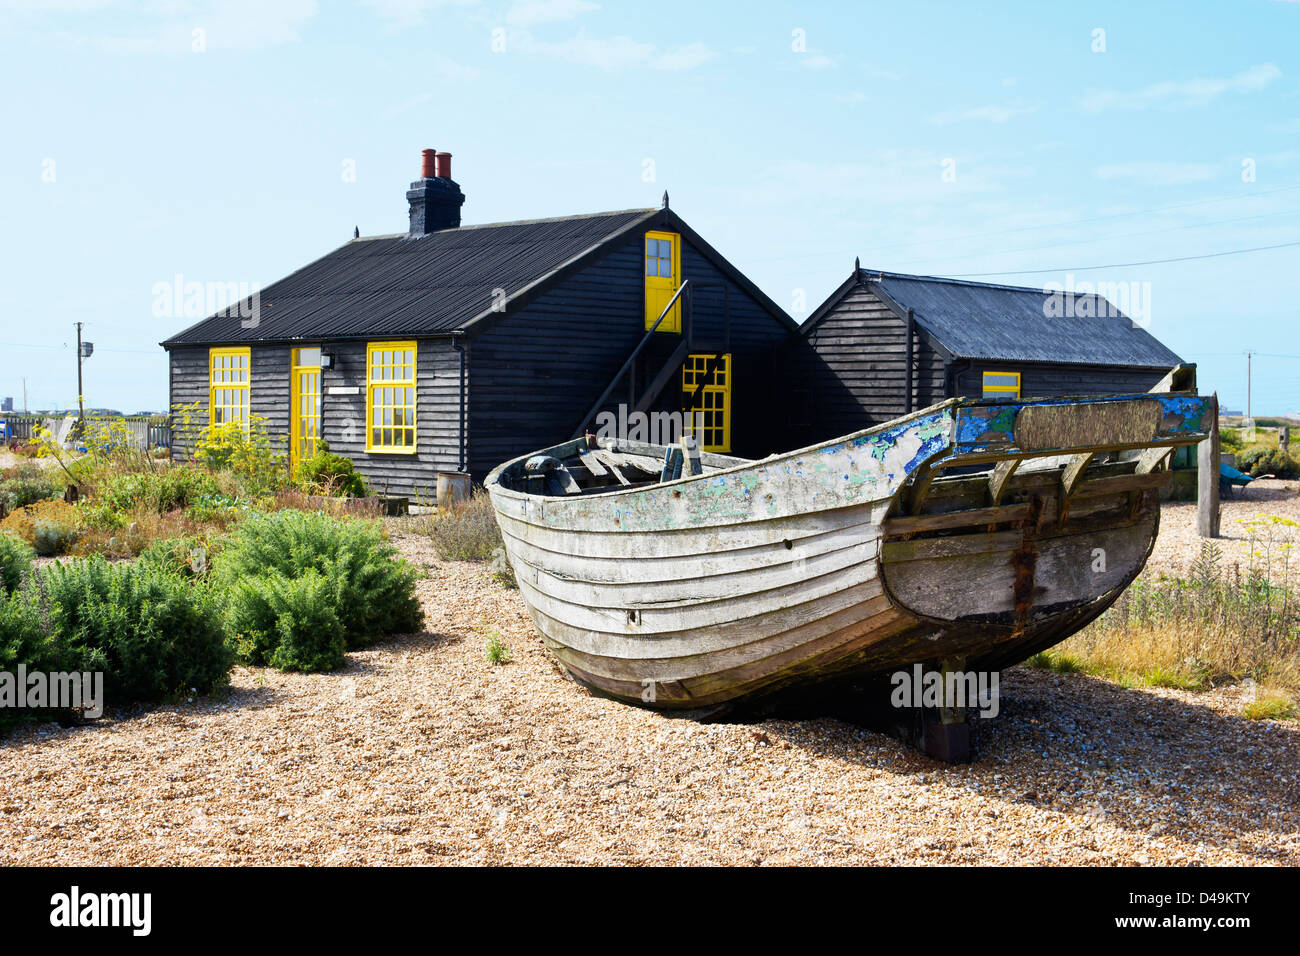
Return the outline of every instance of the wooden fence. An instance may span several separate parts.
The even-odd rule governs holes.
[[[172,446],[172,428],[167,420],[153,417],[125,416],[117,419],[87,419],[88,424],[116,422],[124,422],[132,445],[137,448],[146,449]],[[4,413],[0,411],[0,437],[7,443],[32,441],[36,427],[44,427],[57,436],[69,427],[68,422],[75,422],[75,416],[59,417]]]

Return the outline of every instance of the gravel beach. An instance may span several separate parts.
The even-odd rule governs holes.
[[[1004,674],[1001,714],[976,726],[976,764],[939,765],[891,738],[832,719],[701,724],[594,698],[559,672],[536,638],[517,593],[499,588],[482,565],[439,562],[423,539],[401,534],[401,550],[429,573],[420,586],[429,616],[427,633],[352,653],[343,672],[308,676],[239,668],[229,697],[107,717],[93,726],[66,729],[50,724],[24,729],[0,743],[0,864],[980,864],[1300,864],[1300,724],[1241,719],[1242,691],[1232,686],[1207,693],[1122,688],[1096,679],[1015,668]],[[492,666],[484,658],[484,641],[495,631],[513,652],[510,664]]]

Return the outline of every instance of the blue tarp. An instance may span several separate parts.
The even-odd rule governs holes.
[[[1237,485],[1245,485],[1254,480],[1251,476],[1245,474],[1225,463],[1220,463],[1220,476],[1221,480],[1226,480]]]

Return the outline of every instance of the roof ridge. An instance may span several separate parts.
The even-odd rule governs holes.
[[[661,211],[656,208],[637,208],[628,209],[517,220],[465,225],[433,231],[417,238],[421,239],[443,234],[453,234],[467,231],[516,226],[601,218],[606,218],[641,213],[647,215]],[[362,236],[354,238],[349,242],[410,238],[408,233],[395,233],[370,236]]]
[[[943,283],[964,286],[1033,293],[1041,295],[1059,294],[1088,295],[1103,297],[1100,292],[1082,293],[1075,290],[1049,290],[1038,287],[983,282],[949,277],[902,273],[871,269],[861,266],[860,271],[865,277],[880,276],[905,280]]]

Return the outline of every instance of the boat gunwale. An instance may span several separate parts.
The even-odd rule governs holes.
[[[749,460],[731,467],[649,484],[639,487],[620,488],[598,496],[562,495],[537,495],[505,487],[500,480],[507,469],[536,456],[560,449],[571,443],[564,442],[518,456],[499,465],[489,473],[484,482],[489,494],[501,494],[512,498],[553,502],[602,500],[643,493],[649,491],[736,474],[744,471],[777,464],[783,460],[824,450],[839,445],[857,441],[868,436],[962,404],[962,399],[954,398],[868,428],[790,451]]]
[[[941,462],[947,467],[993,463],[1004,458],[1032,459],[1073,454],[1079,449],[1066,448],[1026,452],[1022,450],[998,450],[964,453],[959,450],[956,409],[1005,406],[1018,408],[1017,413],[1029,407],[1106,404],[1128,400],[1160,398],[1184,398],[1207,399],[1193,391],[1170,391],[1090,396],[1056,396],[1032,399],[951,398],[867,428],[789,451],[744,461],[734,466],[633,487],[614,487],[598,495],[540,495],[505,487],[501,480],[506,470],[536,456],[559,450],[571,445],[571,440],[520,455],[495,466],[484,479],[484,486],[490,495],[499,494],[512,499],[554,502],[604,500],[687,484],[778,464],[785,460],[856,442],[875,434],[951,409],[954,432],[947,446],[921,467]],[[1199,432],[1157,437],[1148,442],[1125,445],[1127,449],[1198,444],[1206,433]],[[893,494],[876,500],[883,501],[898,495],[897,489]],[[1189,440],[1193,434],[1203,437]],[[899,484],[907,484],[908,476]]]

